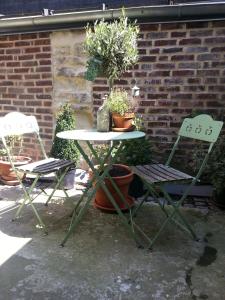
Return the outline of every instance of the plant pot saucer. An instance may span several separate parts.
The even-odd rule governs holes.
[[[119,132],[125,132],[134,131],[135,129],[135,125],[130,126],[132,127],[126,128],[120,128],[114,127],[113,126],[112,131]]]
[[[2,178],[0,178],[0,182],[4,184],[4,185],[13,186],[19,185],[21,183],[17,180],[5,180]]]
[[[103,212],[108,213],[117,213],[116,209],[114,207],[110,207],[102,206],[97,203],[96,199],[94,199],[94,204],[93,202],[94,207],[99,209]],[[131,209],[132,206],[133,208],[134,202],[134,198],[130,196],[129,195],[126,199],[127,203]],[[125,204],[121,205],[120,203],[120,209],[124,212],[128,210],[128,209]]]

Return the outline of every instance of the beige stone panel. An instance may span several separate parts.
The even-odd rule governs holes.
[[[83,46],[85,35],[85,30],[78,29],[76,30],[67,30],[59,32],[53,32],[51,35],[52,55],[53,75],[53,105],[54,113],[55,115],[61,105],[69,101],[73,105],[77,121],[77,129],[93,127],[93,116],[92,111],[93,107],[92,102],[92,83],[84,79],[84,74],[86,70],[86,62],[87,58]]]

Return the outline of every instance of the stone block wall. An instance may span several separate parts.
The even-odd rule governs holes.
[[[71,31],[53,32],[51,36],[52,54],[53,78],[54,85],[53,88],[53,108],[55,113],[61,104],[66,102],[70,102],[74,109],[78,128],[89,128],[93,125],[92,102],[92,83],[84,79],[84,73],[86,69],[86,56],[84,52],[83,43],[85,36],[85,30],[69,30]]]
[[[174,141],[179,126],[180,126],[182,119],[195,111],[207,113],[218,119],[224,118],[225,110],[225,21],[217,21],[215,22],[201,22],[157,24],[142,24],[138,44],[140,57],[139,62],[132,71],[125,74],[120,81],[116,81],[116,85],[129,89],[135,79],[140,89],[140,94],[138,111],[143,117],[143,121],[148,137],[157,145],[161,152],[170,149]],[[102,95],[108,92],[107,83],[104,79],[99,79],[95,81],[93,88],[94,110],[101,104]],[[191,144],[186,143],[185,148],[192,147]]]

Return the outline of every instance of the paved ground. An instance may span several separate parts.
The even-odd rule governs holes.
[[[69,240],[64,249],[58,246],[64,236],[69,222],[69,214],[73,203],[78,199],[80,192],[71,191],[73,201],[64,203],[60,199],[50,204],[47,209],[39,200],[36,204],[49,228],[49,236],[44,236],[39,229],[35,228],[36,221],[31,210],[26,208],[21,219],[16,222],[10,222],[21,195],[20,187],[12,188],[0,185],[0,300],[59,300],[63,299],[100,300],[112,299],[131,300],[142,299],[149,300],[153,299],[162,300],[166,299],[189,300],[207,299],[212,300],[225,300],[225,240],[224,235],[225,221],[225,212],[210,210],[199,210],[191,208],[183,208],[184,213],[192,223],[201,238],[201,242],[195,242],[172,225],[168,227],[156,244],[153,252],[137,248],[125,229],[119,221],[117,215],[105,214],[91,207],[77,231]],[[137,220],[142,227],[149,234],[155,231],[163,217],[155,204],[147,204],[140,213]]]

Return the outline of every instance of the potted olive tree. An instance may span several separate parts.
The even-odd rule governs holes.
[[[61,139],[56,136],[58,132],[64,131],[67,130],[72,130],[76,128],[76,121],[73,110],[71,106],[71,104],[67,103],[60,107],[60,109],[56,117],[56,124],[53,142],[52,148],[49,154],[53,157],[61,159],[65,159],[74,161],[76,164],[79,159],[79,152],[76,146],[74,141]],[[70,170],[66,176],[65,177],[64,184],[64,188],[68,189],[73,188],[75,179],[75,170]]]
[[[109,89],[112,89],[114,80],[119,78],[123,73],[133,67],[137,63],[138,59],[137,39],[139,31],[139,27],[134,23],[129,23],[124,11],[122,9],[122,14],[120,18],[111,22],[107,22],[103,20],[99,21],[96,21],[92,28],[89,24],[86,28],[86,37],[84,46],[89,58],[87,62],[86,80],[94,81],[97,76],[106,77],[109,81]]]

